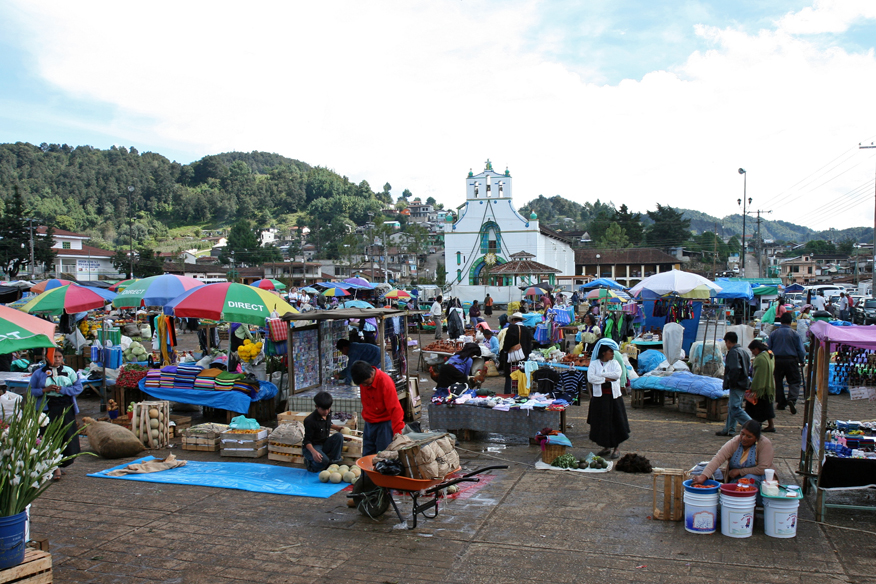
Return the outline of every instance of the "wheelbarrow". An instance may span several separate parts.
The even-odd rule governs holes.
[[[412,524],[408,529],[416,528],[419,514],[428,519],[437,518],[439,510],[439,502],[446,488],[463,482],[480,482],[475,476],[489,470],[510,468],[506,465],[502,465],[483,467],[461,476],[453,476],[461,470],[455,469],[442,478],[427,480],[398,476],[384,475],[374,470],[373,461],[374,455],[369,455],[358,459],[357,465],[365,474],[355,485],[351,496],[361,514],[375,519],[383,515],[391,505],[397,515],[400,526],[406,523],[391,492],[396,491],[409,495],[413,502],[412,517]],[[420,497],[430,498],[424,503],[419,502]],[[434,514],[426,513],[434,508]]]

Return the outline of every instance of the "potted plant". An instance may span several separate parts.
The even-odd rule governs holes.
[[[61,463],[73,457],[63,457],[63,452],[69,441],[66,437],[67,425],[63,424],[63,417],[50,422],[47,415],[37,409],[40,400],[17,400],[11,417],[7,416],[5,422],[0,421],[0,570],[20,564],[24,558],[26,542],[25,533],[27,518],[26,508],[49,487],[54,472]]]

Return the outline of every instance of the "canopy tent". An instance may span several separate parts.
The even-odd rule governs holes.
[[[675,269],[659,273],[644,279],[630,290],[630,294],[635,297],[652,298],[673,294],[688,298],[707,298],[722,291],[722,287],[703,277],[693,273]]]
[[[725,279],[717,279],[716,283],[723,289],[714,296],[720,299],[746,299],[751,300],[754,295],[752,287],[749,282],[739,281],[732,281]]]
[[[805,288],[801,285],[796,283],[786,287],[784,291],[786,293],[793,293],[804,292]]]
[[[352,277],[344,280],[343,284],[347,285],[349,288],[358,289],[364,289],[371,290],[375,288],[375,286],[363,278],[359,277]]]
[[[876,350],[876,325],[864,326],[835,326],[823,321],[815,321],[809,328],[809,332],[822,341],[828,342],[832,344],[845,344],[867,349]]]
[[[752,289],[754,296],[777,296],[779,293],[778,287],[774,286],[766,286],[762,285]]]
[[[609,278],[599,278],[580,286],[579,291],[582,291],[593,288],[606,288],[618,290],[623,290],[626,288],[619,283]]]

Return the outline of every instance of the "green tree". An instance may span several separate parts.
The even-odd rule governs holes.
[[[135,274],[140,278],[164,274],[164,261],[158,256],[154,250],[146,247],[142,247],[138,249],[138,259],[135,265]]]
[[[409,189],[404,189],[404,190],[401,196],[406,200],[410,199],[413,195]]]
[[[8,279],[15,279],[20,271],[30,263],[29,254],[30,233],[28,223],[25,219],[28,214],[19,188],[15,186],[12,197],[4,202],[4,210],[3,215],[0,219],[0,268],[7,275]]]
[[[622,249],[629,246],[629,239],[624,229],[616,222],[612,222],[607,228],[603,237],[598,241],[598,245],[600,248],[611,249]]]
[[[845,255],[852,255],[855,248],[855,244],[854,240],[850,239],[845,239],[837,245],[837,253]]]
[[[262,263],[263,251],[260,245],[258,234],[252,227],[248,220],[242,219],[233,225],[229,233],[226,246],[220,251],[219,260],[223,265],[233,262],[237,265],[258,265]]]
[[[426,200],[426,204],[434,207],[436,206],[436,202],[435,198],[430,196]]]
[[[644,238],[644,228],[641,222],[641,213],[631,213],[625,204],[622,204],[620,208],[616,210],[613,217],[613,221],[619,225],[627,235],[630,245],[637,246],[641,244]]]
[[[805,243],[801,251],[808,254],[833,254],[837,253],[836,247],[833,243],[823,240],[812,240]]]
[[[127,251],[118,249],[112,259],[112,264],[116,270],[125,274],[125,279],[128,279],[132,277],[130,270],[130,264]]]
[[[446,282],[446,278],[447,274],[445,264],[442,262],[438,262],[436,267],[435,284],[440,287],[444,286]]]
[[[739,239],[736,235],[732,235],[729,239],[727,243],[729,254],[739,254],[741,250],[741,244]]]
[[[663,206],[658,203],[656,211],[648,211],[647,215],[653,222],[646,231],[646,240],[649,246],[661,248],[667,248],[679,246],[690,238],[690,219],[683,219],[683,213],[675,210],[669,206]]]
[[[53,247],[55,243],[54,239],[55,231],[51,225],[47,225],[45,234],[43,236],[34,238],[34,258],[36,265],[41,266],[45,272],[50,270],[54,265],[57,254]]]

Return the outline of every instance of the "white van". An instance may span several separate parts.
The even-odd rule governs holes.
[[[845,286],[837,285],[829,284],[831,285],[814,285],[805,287],[804,296],[810,289],[814,294],[818,293],[827,298],[834,295],[838,296],[841,292],[845,292]]]

